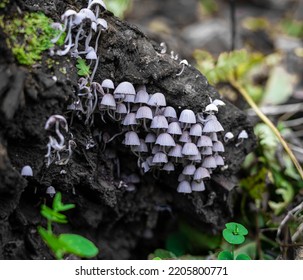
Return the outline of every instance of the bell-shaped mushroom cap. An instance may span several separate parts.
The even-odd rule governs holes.
[[[178,186],[177,191],[179,193],[191,193],[192,191],[190,183],[188,181],[184,180],[185,181],[181,181]]]
[[[97,5],[101,6],[104,10],[106,10],[106,6],[104,2],[101,0],[94,0],[90,1],[90,2],[88,6],[88,9],[90,9],[94,6]]]
[[[84,8],[82,9],[78,12],[74,21],[72,22],[77,25],[81,23],[84,19],[89,19],[93,22],[96,22],[96,17],[94,13],[89,9],[88,8]]]
[[[210,104],[206,106],[205,111],[205,112],[209,113],[210,112],[218,112],[218,107],[214,104]]]
[[[100,101],[101,107],[105,107],[108,108],[108,107],[112,109],[116,109],[116,103],[114,98],[113,95],[108,93],[109,94],[105,94],[102,98],[101,103]]]
[[[140,145],[133,148],[133,151],[141,153],[146,153],[148,152],[148,148],[144,140],[142,139],[140,139]]]
[[[146,104],[147,104],[149,99],[149,95],[146,91],[142,90],[139,90],[136,94],[135,99],[135,103]]]
[[[125,139],[124,144],[128,146],[140,146],[140,140],[136,132],[132,131],[130,131],[125,133]]]
[[[199,152],[197,146],[193,143],[185,143],[182,149],[182,154],[186,156],[194,156],[198,154]]]
[[[212,155],[213,154],[213,150],[212,147],[203,147],[203,149],[201,153],[203,155]]]
[[[166,106],[166,101],[165,96],[161,93],[154,93],[150,98],[148,102],[148,105],[154,107],[161,107]]]
[[[170,118],[177,119],[177,115],[175,109],[172,107],[170,106],[166,106],[168,107],[165,107],[163,114],[165,117]]]
[[[187,165],[183,168],[182,174],[187,175],[194,175],[194,174],[196,170],[196,169],[195,165],[191,164]]]
[[[247,134],[246,130],[243,130],[239,133],[238,138],[239,139],[247,139],[248,138],[248,134]]]
[[[199,123],[192,125],[190,129],[189,135],[193,136],[198,137],[202,135],[202,128],[201,124],[197,124]]]
[[[202,164],[202,167],[207,168],[211,168],[213,169],[217,167],[215,159],[213,156],[209,156],[205,157],[205,158]]]
[[[222,100],[216,99],[211,103],[214,104],[216,106],[222,106],[226,105]]]
[[[178,122],[171,122],[168,126],[167,132],[172,135],[182,135],[182,129],[181,131],[180,123]]]
[[[110,79],[106,79],[104,80],[103,80],[101,84],[102,88],[113,89],[114,89],[114,84],[112,80]]]
[[[108,26],[107,21],[101,18],[98,18],[97,21],[97,25],[100,29],[101,27],[101,30],[107,30],[108,28]]]
[[[179,121],[186,124],[195,124],[196,122],[196,117],[193,111],[188,109],[186,109],[182,111],[180,117],[179,116]]]
[[[157,152],[154,156],[152,162],[155,164],[167,163],[168,162],[167,155],[165,153],[161,152]]]
[[[191,138],[188,131],[184,130],[186,131],[183,131],[181,137],[180,135],[179,141],[183,143],[189,143],[191,142]]]
[[[149,126],[153,129],[166,129],[168,128],[168,124],[167,120],[164,116],[160,115],[156,116],[152,119],[151,126]]]
[[[182,146],[180,144],[176,144],[173,148],[171,148],[168,154],[170,157],[181,158],[183,157],[182,152]]]
[[[203,128],[203,133],[208,133],[224,131],[224,130],[221,124],[215,119],[212,119],[208,120],[205,124]]]
[[[145,139],[145,143],[155,143],[156,141],[156,135],[153,133],[149,132],[146,136]]]
[[[71,9],[69,9],[63,13],[61,17],[61,20],[64,21],[65,21],[65,19],[72,16],[76,16],[77,14],[77,12]]]
[[[120,103],[118,103],[116,109],[116,113],[121,114],[127,114],[127,109],[125,105],[126,104]]]
[[[197,168],[194,174],[193,180],[198,181],[199,181],[206,178],[210,178],[210,174],[208,170],[207,169],[203,167],[198,167],[200,168]]]
[[[201,192],[205,190],[205,185],[203,181],[201,180],[200,182],[192,181],[191,183],[191,187],[192,191]]]
[[[145,162],[142,162],[141,167],[142,168],[144,173],[147,173],[150,169],[150,167],[147,161],[143,161]]]
[[[152,151],[151,151],[154,156],[157,152],[161,151],[160,150],[160,146],[159,145],[155,145],[152,147]]]
[[[87,59],[91,60],[95,60],[97,59],[97,55],[95,51],[92,47],[89,47],[87,51],[86,58]]]
[[[224,166],[224,161],[223,157],[219,155],[215,155],[214,157],[216,162],[216,165],[219,166]]]
[[[32,168],[28,165],[27,165],[23,167],[21,171],[21,176],[31,177],[33,176],[33,172]]]
[[[174,147],[176,145],[174,140],[172,136],[170,134],[166,133],[162,133],[157,137],[156,141],[156,145],[157,144],[163,147]]]
[[[234,136],[232,132],[227,132],[224,136],[224,142],[228,142],[230,140],[234,138]]]
[[[218,142],[214,142],[213,145],[212,150],[215,152],[224,152],[225,150],[223,145],[221,141],[216,141]]]
[[[168,172],[176,170],[175,169],[174,164],[172,162],[168,162],[163,166],[162,170],[167,171]]]
[[[151,119],[152,121],[153,117],[152,110],[147,106],[142,106],[141,108],[140,106],[136,114],[136,119]]]
[[[55,115],[51,115],[46,122],[45,125],[44,129],[47,130],[51,128],[56,122],[59,122],[60,126],[64,128],[66,131],[67,133],[68,129],[68,125],[66,119],[62,116],[57,114]]]
[[[122,123],[124,126],[137,125],[138,123],[136,119],[136,114],[134,113],[128,113],[125,117]]]
[[[50,194],[50,197],[53,197],[56,193],[56,191],[54,187],[53,186],[49,186],[46,190],[46,192],[49,196]]]
[[[197,142],[197,146],[198,148],[203,147],[212,147],[213,145],[211,138],[207,136],[203,135],[200,137],[199,138]]]
[[[186,180],[186,176],[184,174],[180,173],[178,177],[178,182],[185,181]]]
[[[134,103],[135,97],[134,95],[125,95],[124,99],[122,100],[126,103]]]
[[[197,163],[201,162],[202,158],[200,153],[198,154],[193,156],[189,156],[188,158],[189,160],[195,162],[199,162]]]
[[[122,95],[134,95],[135,97],[136,93],[134,87],[130,82],[124,81],[126,82],[121,82],[116,88],[114,92],[114,94],[116,94],[121,96]]]

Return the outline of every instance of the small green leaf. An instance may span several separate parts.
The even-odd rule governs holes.
[[[151,260],[163,260],[159,257],[155,257]]]
[[[157,257],[161,258],[162,259],[175,259],[177,258],[175,254],[169,251],[162,249],[156,249],[154,253],[154,256]]]
[[[86,60],[84,59],[79,59],[81,58],[77,59],[77,63],[76,66],[78,70],[78,72],[77,72],[79,76],[83,76],[85,77],[89,76],[91,72],[89,67],[90,66],[86,65]]]
[[[235,234],[243,235],[247,235],[248,234],[248,230],[241,224],[232,222],[230,223],[225,224],[226,228],[230,230]]]
[[[224,229],[223,232],[223,236],[226,241],[231,244],[237,245],[241,244],[245,241],[245,237],[242,235],[234,234],[234,232],[229,229]]]
[[[57,212],[45,205],[42,205],[41,208],[41,212],[40,212],[42,216],[49,220],[53,222],[60,223],[67,223],[67,218],[66,216],[62,214]]]
[[[236,258],[236,260],[251,260],[251,259],[248,255],[244,254],[239,254]]]
[[[57,212],[66,211],[71,209],[75,207],[75,204],[63,204],[62,201],[62,196],[60,192],[57,192],[55,196],[53,202],[53,209]]]
[[[63,245],[64,243],[64,248],[67,253],[70,253],[76,255],[80,257],[89,258],[95,257],[98,253],[99,251],[97,247],[89,240],[79,235],[75,234],[63,234],[59,235],[58,239]]]
[[[52,251],[57,259],[62,259],[65,251],[64,250],[63,244],[61,244],[61,243],[55,235],[49,232],[42,227],[40,226],[38,226],[38,232],[41,237],[43,240]]]
[[[218,260],[233,260],[233,256],[231,252],[227,251],[224,251],[220,252],[218,256]]]

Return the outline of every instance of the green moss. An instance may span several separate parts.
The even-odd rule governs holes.
[[[12,52],[16,59],[20,64],[28,65],[32,65],[41,59],[42,52],[52,47],[54,45],[50,40],[57,35],[59,31],[52,28],[51,26],[52,20],[46,16],[42,13],[25,13],[24,18],[19,18],[7,19],[4,17],[0,18],[0,26],[7,35],[7,39],[6,41],[9,48],[11,48]],[[65,35],[63,34],[60,39],[58,45],[64,44],[63,43]]]
[[[1,0],[0,3],[0,9],[1,9],[5,8],[7,4],[8,4],[10,0]]]

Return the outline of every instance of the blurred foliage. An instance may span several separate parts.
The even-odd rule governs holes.
[[[202,12],[203,15],[211,15],[217,12],[218,10],[218,5],[215,0],[200,0],[200,5]]]
[[[126,13],[126,12],[130,10],[132,6],[132,0],[104,0],[105,4],[106,4],[107,10],[111,11],[114,15],[122,19],[123,19]]]
[[[41,55],[43,51],[47,50],[54,45],[51,41],[59,32],[51,27],[52,20],[42,13],[25,13],[23,17],[17,17],[12,19],[8,19],[3,16],[0,17],[0,26],[6,34],[7,36],[6,42],[9,48],[11,48],[13,54],[17,60],[21,64],[28,65],[32,65],[41,59]],[[57,44],[62,45],[66,34],[63,34]]]
[[[299,21],[292,19],[286,19],[281,22],[281,28],[284,33],[288,35],[293,37],[302,38],[303,36],[303,21]]]

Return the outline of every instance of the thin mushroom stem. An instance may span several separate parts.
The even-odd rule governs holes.
[[[297,159],[290,148],[289,147],[287,143],[282,136],[276,127],[269,118],[265,115],[263,113],[258,107],[253,100],[242,86],[241,84],[236,81],[233,77],[230,77],[229,80],[232,86],[238,90],[239,92],[243,97],[256,113],[261,120],[267,125],[268,125],[273,132],[277,137],[284,148],[287,154],[288,154],[300,175],[303,180],[303,172],[302,168]]]
[[[81,32],[83,32],[83,28],[81,27],[83,27],[83,23],[81,23],[78,30],[77,34],[76,34],[74,46],[72,50],[74,52],[78,55],[78,53],[79,53],[77,49],[78,49],[78,45],[79,39]]]
[[[59,120],[56,120],[55,129],[56,133],[60,140],[60,141],[59,145],[62,146],[63,146],[64,142],[64,137],[60,131],[59,126]]]
[[[92,82],[94,78],[96,71],[98,67],[99,61],[99,56],[98,56],[96,61],[95,64],[93,72],[91,76],[90,77],[90,81]]]

